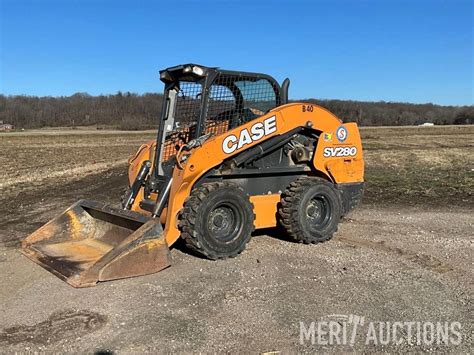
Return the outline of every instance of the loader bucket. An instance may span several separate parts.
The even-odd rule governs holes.
[[[138,213],[112,208],[104,203],[88,200],[79,200],[65,211],[30,235],[23,241],[21,252],[25,255],[74,287],[82,287],[93,286],[98,282],[148,274],[162,270],[170,265],[169,249],[164,238],[162,227],[158,219],[149,218]]]

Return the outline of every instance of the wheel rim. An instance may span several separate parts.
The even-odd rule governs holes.
[[[329,201],[327,197],[319,194],[312,197],[308,202],[306,209],[306,218],[312,230],[319,230],[327,226],[330,220],[331,214],[332,209]]]
[[[207,228],[210,235],[216,240],[227,243],[237,239],[240,233],[243,219],[240,209],[235,205],[231,203],[219,203],[209,214],[207,220]]]

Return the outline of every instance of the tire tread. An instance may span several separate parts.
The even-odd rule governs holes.
[[[298,203],[301,199],[305,191],[316,184],[321,184],[329,186],[336,191],[336,195],[338,196],[337,192],[334,188],[333,184],[322,178],[318,177],[302,177],[293,181],[281,195],[281,203],[279,207],[279,223],[284,229],[293,242],[308,244],[315,244],[324,242],[331,239],[338,228],[338,224],[327,234],[319,238],[309,238],[304,231],[299,220]]]
[[[201,242],[196,227],[196,221],[199,216],[199,208],[203,202],[210,194],[219,189],[237,189],[243,192],[242,188],[234,184],[226,182],[215,182],[211,183],[206,183],[196,188],[186,200],[179,219],[179,224],[178,226],[181,231],[181,237],[184,241],[187,248],[194,253],[205,257],[212,260],[232,258],[240,254],[244,249],[251,235],[246,236],[246,240],[240,244],[238,249],[224,255],[215,252],[204,247]],[[255,220],[254,207],[252,203],[248,199],[248,205],[243,207],[251,210],[251,215],[253,216],[251,232],[255,231],[255,227],[253,221]]]

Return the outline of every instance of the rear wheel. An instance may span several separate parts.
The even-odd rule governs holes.
[[[334,186],[324,179],[313,177],[304,177],[292,182],[282,195],[281,200],[281,205],[279,209],[279,222],[284,227],[291,238],[297,242],[310,243],[318,243],[326,241],[330,239],[336,231],[342,214],[341,204],[338,192]]]
[[[180,217],[180,224],[181,236],[185,241],[187,247],[197,253],[210,259],[221,259],[236,256],[244,250],[254,228],[254,217],[253,207],[248,196],[236,185],[220,182],[204,184],[194,190],[186,202]]]

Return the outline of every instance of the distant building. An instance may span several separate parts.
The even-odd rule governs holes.
[[[0,125],[0,131],[6,132],[10,131],[14,129],[14,126],[11,124],[1,122]]]
[[[434,123],[430,122],[426,122],[422,124],[419,125],[422,126],[434,126]]]

